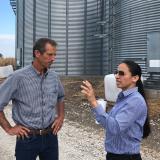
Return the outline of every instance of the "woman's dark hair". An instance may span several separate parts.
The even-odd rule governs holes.
[[[141,68],[138,64],[133,61],[129,60],[124,60],[122,63],[126,64],[128,66],[130,73],[131,71],[132,76],[136,76],[137,75],[139,76],[139,80],[137,81],[136,86],[138,87],[138,91],[144,98],[146,102],[148,108],[148,104],[147,103],[145,94],[143,84],[141,80],[141,75],[142,73]],[[148,137],[151,131],[150,127],[149,118],[149,107],[147,110],[147,116],[143,129],[143,138],[144,138]]]
[[[56,48],[57,44],[54,40],[47,38],[42,38],[38,39],[35,43],[33,47],[33,57],[35,57],[35,52],[34,54],[35,50],[38,50],[42,55],[45,51],[45,47],[47,43],[51,44],[54,48],[55,46]]]

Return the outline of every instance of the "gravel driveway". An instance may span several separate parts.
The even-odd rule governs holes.
[[[70,121],[66,119],[65,120],[64,125],[62,129],[59,133],[59,142],[60,150],[59,148],[60,156],[60,160],[104,160],[105,158],[105,152],[103,146],[104,133],[103,130],[90,130],[90,128],[89,127],[85,127],[81,125],[77,122]],[[15,137],[7,135],[0,127],[0,160],[14,160],[14,153]],[[143,145],[142,148],[142,154],[143,160],[160,160],[160,153],[159,153],[154,150]],[[11,123],[11,110],[8,106],[5,110],[7,117],[10,121]]]

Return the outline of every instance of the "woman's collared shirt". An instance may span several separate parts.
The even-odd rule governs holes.
[[[104,110],[101,105],[99,105],[95,108],[93,110],[94,116],[95,114],[96,119],[106,130],[105,148],[107,152],[109,152],[117,154],[132,154],[139,153],[140,151],[140,144],[142,139],[143,133],[143,126],[145,122],[147,115],[147,106],[145,101],[141,94],[138,92],[138,88],[136,86],[135,88],[129,89],[125,91],[120,92],[120,93],[114,106],[110,112],[105,114]]]

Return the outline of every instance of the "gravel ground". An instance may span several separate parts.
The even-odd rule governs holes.
[[[66,118],[62,129],[59,133],[59,142],[60,150],[59,148],[60,156],[60,160],[104,160],[105,158],[105,152],[103,147],[104,131],[99,127],[96,128],[98,129],[94,129],[88,126],[88,127],[81,125],[80,123],[71,121],[67,119]],[[0,127],[0,160],[14,160],[14,154],[15,138],[16,137],[7,135]],[[143,160],[160,160],[160,153],[154,149],[149,147],[143,143],[141,151]],[[11,123],[13,123],[11,119],[11,110],[8,106],[5,110],[7,117]]]

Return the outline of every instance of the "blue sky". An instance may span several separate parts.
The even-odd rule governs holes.
[[[10,5],[10,1],[8,0],[0,0],[0,18],[1,22],[0,27],[0,53],[2,53],[4,57],[14,57],[15,55],[15,18],[16,18],[13,11],[11,6]]]

